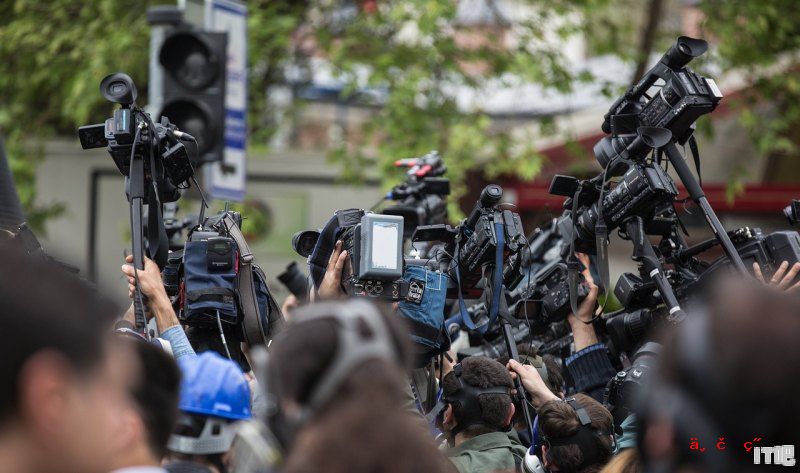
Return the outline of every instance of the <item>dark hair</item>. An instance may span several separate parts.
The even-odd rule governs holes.
[[[461,377],[462,382],[478,388],[501,387],[513,388],[513,381],[507,369],[499,362],[484,356],[471,356],[461,361],[461,366],[463,370]],[[501,431],[508,427],[507,422],[510,407],[512,403],[511,396],[504,394],[484,394],[479,397],[479,402],[483,423],[466,427],[462,432],[466,437],[472,437],[486,433]],[[444,396],[454,395],[460,388],[454,372],[450,372],[443,380],[442,385]],[[453,407],[453,415],[459,424],[463,422],[464,414],[462,406],[456,403]]]
[[[270,351],[270,380],[277,380],[269,388],[282,399],[289,399],[301,404],[306,404],[321,378],[330,365],[337,350],[338,339],[336,322],[332,319],[320,319],[299,324],[289,324],[275,338]],[[398,382],[403,383],[405,372],[409,367],[411,352],[405,327],[401,321],[382,311],[394,348],[400,359],[399,364],[393,364],[383,361],[365,362],[364,367],[376,364],[386,369],[378,369],[369,377],[351,375],[341,386],[331,403],[335,402],[337,398],[348,398],[353,393],[359,393],[384,390],[387,386],[397,386]]]
[[[159,458],[163,457],[167,452],[167,444],[177,420],[181,373],[173,357],[168,354],[160,347],[144,341],[126,339],[125,343],[132,343],[140,362],[140,372],[139,381],[133,389],[132,394],[137,409],[146,429],[148,444],[153,454]]]
[[[576,402],[585,409],[591,421],[591,428],[594,434],[600,454],[600,460],[592,465],[586,465],[578,471],[578,467],[584,462],[583,453],[577,445],[564,445],[549,447],[548,452],[548,460],[557,466],[560,471],[587,473],[599,471],[611,456],[613,452],[612,429],[612,417],[608,410],[595,400],[585,394],[579,393],[574,396]],[[539,428],[545,437],[556,439],[568,437],[576,433],[581,426],[577,413],[567,402],[560,400],[553,400],[546,403],[538,409],[539,423]]]
[[[108,330],[120,312],[118,308],[83,281],[52,263],[28,256],[6,245],[0,245],[0,325],[6,335],[0,346],[0,423],[17,414],[18,409],[19,375],[27,360],[42,350],[54,350],[66,359],[77,372],[88,373],[101,363],[105,354]]]
[[[401,361],[397,363],[381,360],[370,360],[353,369],[322,409],[314,412],[311,420],[301,428],[289,449],[284,469],[286,473],[299,473],[325,471],[331,473],[353,473],[379,471],[390,473],[410,473],[420,471],[435,473],[452,470],[451,464],[438,450],[417,417],[407,410],[405,394],[408,390],[406,375],[411,353],[406,330],[398,317],[383,313],[390,335]],[[276,337],[270,350],[269,377],[270,389],[282,399],[306,404],[317,384],[335,356],[339,339],[336,324],[332,319],[318,319],[300,323],[289,323]]]

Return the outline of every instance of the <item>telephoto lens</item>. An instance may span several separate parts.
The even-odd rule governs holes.
[[[299,301],[306,301],[308,298],[310,287],[308,278],[299,268],[296,262],[292,261],[286,268],[285,271],[279,274],[277,278]]]

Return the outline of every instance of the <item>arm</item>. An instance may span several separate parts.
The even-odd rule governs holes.
[[[136,271],[142,294],[147,297],[147,306],[150,315],[156,319],[157,328],[162,338],[170,342],[176,360],[182,356],[196,356],[173,309],[172,305],[166,293],[158,266],[151,260],[145,257],[145,269]],[[124,264],[121,271],[128,277],[129,287],[129,295],[133,298],[136,281],[134,275],[134,270],[132,264]],[[132,255],[125,258],[128,263],[132,263]]]
[[[578,254],[587,269],[583,274],[590,288],[590,293],[578,308],[578,313],[569,315],[568,320],[573,336],[575,351],[565,362],[567,370],[574,381],[577,392],[583,392],[601,402],[604,389],[608,381],[615,375],[616,371],[611,363],[605,345],[599,342],[594,326],[590,322],[594,315],[599,289],[594,283],[588,268],[589,262],[587,255]]]
[[[558,400],[560,398],[550,391],[541,377],[538,371],[532,366],[522,364],[511,358],[506,366],[515,380],[518,376],[521,379],[523,386],[529,395],[531,400],[531,404],[537,409],[550,400]]]

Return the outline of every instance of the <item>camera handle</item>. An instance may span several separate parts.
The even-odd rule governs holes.
[[[663,148],[666,153],[669,160],[681,180],[685,186],[691,198],[700,208],[713,232],[723,248],[728,257],[738,271],[745,275],[750,275],[738,252],[731,241],[725,229],[722,225],[713,209],[709,203],[701,187],[690,170],[674,141],[672,141]]]
[[[499,318],[506,347],[509,358],[519,362],[519,355],[514,337],[512,328],[509,317],[508,309],[505,296],[501,297],[501,313]],[[514,381],[515,388],[521,405],[524,419],[532,439],[534,438],[533,425],[533,418],[530,411],[529,400],[528,396],[519,376],[517,376]]]
[[[648,276],[656,285],[664,303],[668,306],[669,312],[667,319],[671,324],[676,324],[682,321],[687,315],[681,308],[676,296],[671,285],[664,272],[663,267],[651,244],[648,240],[645,233],[641,217],[635,217],[628,220],[625,225],[627,233],[634,247],[632,259],[640,263]]]
[[[143,228],[143,202],[145,195],[144,160],[143,156],[137,157],[135,150],[143,127],[143,123],[137,130],[133,142],[130,163],[130,170],[126,184],[128,192],[130,211],[133,263],[135,270],[144,270],[144,251]],[[134,319],[136,331],[147,337],[146,321],[143,297],[137,280],[136,282],[134,300]]]

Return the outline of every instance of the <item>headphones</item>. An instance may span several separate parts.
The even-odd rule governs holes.
[[[579,448],[584,459],[576,469],[578,471],[585,467],[600,462],[602,454],[598,441],[598,436],[608,435],[612,436],[612,450],[614,452],[616,443],[613,433],[600,432],[594,429],[589,415],[585,407],[579,404],[574,396],[560,401],[568,404],[576,414],[580,423],[578,430],[574,433],[565,437],[551,438],[541,432],[539,424],[539,414],[535,417],[533,427],[533,439],[531,447],[527,451],[523,462],[526,469],[529,473],[540,473],[545,471],[543,466],[544,460],[542,450],[543,446],[551,447],[574,445]]]
[[[305,306],[299,309],[291,324],[296,326],[319,320],[331,320],[335,323],[337,338],[336,351],[326,369],[312,389],[307,401],[296,414],[288,414],[279,407],[280,390],[274,388],[279,382],[274,376],[268,377],[268,398],[267,403],[271,410],[269,414],[274,424],[276,437],[287,447],[296,432],[312,418],[333,396],[354,369],[370,360],[384,360],[393,364],[400,363],[400,355],[384,318],[373,304],[367,300],[354,298],[343,302],[322,302]]]
[[[489,386],[485,388],[476,387],[466,382],[462,379],[463,375],[463,368],[460,362],[453,367],[452,375],[456,378],[458,387],[456,391],[452,393],[443,395],[441,400],[437,404],[428,416],[435,412],[436,417],[442,416],[447,405],[459,406],[462,414],[457,425],[451,430],[453,437],[468,427],[476,425],[487,425],[483,419],[483,415],[480,403],[480,396],[492,394],[511,396],[509,387],[505,386]],[[440,424],[442,419],[438,418]]]

